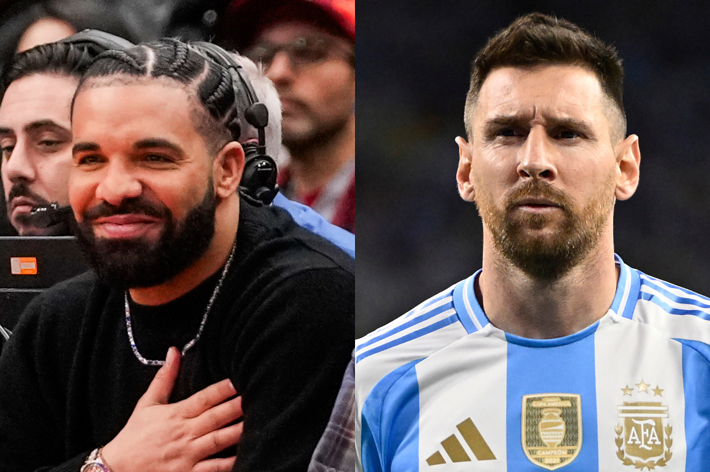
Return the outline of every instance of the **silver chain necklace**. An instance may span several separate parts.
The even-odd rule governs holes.
[[[183,357],[186,352],[196,344],[200,337],[206,324],[208,315],[217,296],[220,290],[234,256],[236,245],[236,240],[230,252],[229,257],[223,269],[219,280],[210,298],[195,337],[184,346],[181,351]],[[124,293],[125,317],[127,332],[132,351],[136,358],[144,365],[157,366],[161,366],[165,364],[165,360],[153,360],[147,359],[141,355],[137,347],[134,337],[132,327],[128,296],[128,289]]]

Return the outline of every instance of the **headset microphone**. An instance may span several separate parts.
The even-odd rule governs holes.
[[[275,160],[266,154],[265,135],[265,129],[268,125],[269,114],[266,105],[258,100],[257,94],[253,88],[241,65],[223,49],[215,44],[204,42],[192,42],[192,46],[197,46],[204,57],[221,67],[225,68],[229,72],[236,95],[233,107],[233,115],[238,116],[240,110],[243,110],[245,120],[258,131],[258,143],[242,142],[242,146],[245,152],[245,166],[240,185],[242,194],[257,200],[265,204],[270,204],[278,192],[277,179],[278,172]],[[232,139],[239,141],[238,133]]]
[[[69,224],[69,219],[72,214],[72,210],[69,205],[60,207],[57,201],[46,205],[39,205],[32,207],[30,214],[31,222],[32,226],[39,228],[47,228],[61,224]]]

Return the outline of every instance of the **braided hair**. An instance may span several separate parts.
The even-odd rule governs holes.
[[[230,74],[226,69],[206,58],[186,43],[173,39],[163,39],[124,50],[109,50],[99,55],[83,76],[75,96],[84,88],[100,85],[139,83],[146,79],[166,78],[184,86],[189,95],[194,97],[201,106],[193,107],[191,115],[195,128],[205,141],[208,148],[213,154],[217,152],[229,141],[238,141],[241,132],[235,95]]]

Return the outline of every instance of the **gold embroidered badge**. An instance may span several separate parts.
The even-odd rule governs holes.
[[[669,410],[667,405],[663,405],[661,401],[624,401],[622,405],[618,405],[618,417],[624,420],[615,426],[617,455],[624,465],[633,466],[637,469],[652,469],[665,466],[672,457],[671,449],[673,442],[671,437],[672,431],[672,426],[664,422],[669,416]],[[632,396],[631,400],[643,400],[642,392],[646,394],[651,399],[650,395],[662,397],[663,390],[659,386],[649,391],[650,385],[641,380],[637,385],[638,389],[637,395],[632,395],[635,389],[628,387],[622,388],[623,396]]]
[[[522,402],[522,444],[526,457],[538,466],[551,470],[555,470],[572,462],[578,455],[582,445],[581,395],[575,394],[547,393],[535,395],[524,395]]]

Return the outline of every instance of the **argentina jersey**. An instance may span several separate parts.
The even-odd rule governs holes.
[[[489,323],[474,294],[474,281],[480,271],[356,342],[356,416],[358,467],[366,472],[509,471],[522,472],[561,469],[565,472],[660,470],[666,472],[707,470],[710,464],[710,299],[644,274],[624,264],[617,255],[620,276],[612,306],[601,320],[575,334],[562,338],[541,340],[522,338],[506,333]]]

